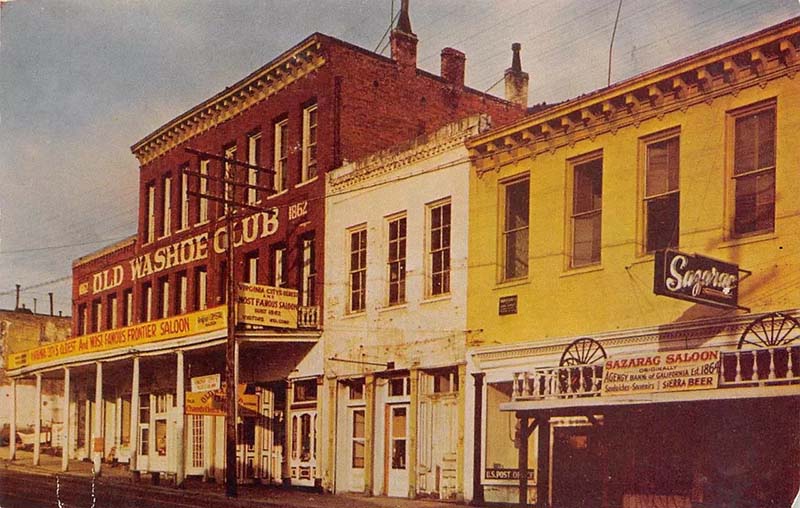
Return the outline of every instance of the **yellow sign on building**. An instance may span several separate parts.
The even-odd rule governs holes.
[[[134,346],[225,329],[227,321],[227,308],[221,306],[192,313],[95,333],[41,346],[18,353],[11,353],[7,359],[7,369],[12,370],[32,365],[40,364],[83,354],[92,353],[120,348],[128,348]]]
[[[298,291],[293,289],[275,287],[263,285],[239,283],[237,297],[238,307],[237,311],[238,321],[241,323],[282,328],[297,328]]]
[[[226,412],[226,398],[224,384],[220,389],[207,391],[195,392],[189,391],[185,392],[185,414],[194,415],[221,416],[225,416]],[[240,410],[248,410],[254,412],[258,412],[258,394],[246,393],[247,384],[239,384],[237,391],[238,404]]]

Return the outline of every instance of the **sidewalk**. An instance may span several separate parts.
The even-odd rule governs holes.
[[[358,507],[373,508],[454,508],[465,505],[452,502],[426,500],[420,499],[412,500],[399,498],[371,497],[355,494],[325,494],[299,489],[287,489],[273,486],[239,485],[237,500],[225,498],[224,485],[205,482],[193,478],[187,479],[184,489],[178,489],[163,482],[157,486],[151,484],[149,475],[142,475],[140,482],[133,482],[132,476],[123,465],[112,467],[104,463],[101,476],[97,480],[98,489],[105,485],[118,485],[123,484],[128,488],[146,491],[154,496],[162,495],[179,496],[189,502],[196,501],[198,506],[205,506],[210,495],[219,501],[227,499],[229,505],[249,508],[278,506],[288,508],[354,508]],[[61,473],[61,457],[42,453],[38,467],[32,464],[32,452],[18,449],[14,461],[8,461],[8,447],[0,447],[0,458],[5,469],[39,475],[86,478],[92,476],[92,466],[91,462],[70,461],[68,473]]]

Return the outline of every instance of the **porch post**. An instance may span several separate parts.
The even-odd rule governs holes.
[[[139,410],[139,357],[134,355],[132,369],[131,405],[130,416],[130,434],[129,439],[130,457],[129,468],[133,473],[134,478],[138,480],[137,454],[138,456],[138,426],[140,417]]]
[[[526,412],[518,412],[517,415],[519,427],[518,434],[518,460],[519,488],[518,503],[520,507],[525,508],[528,506],[528,480],[527,476],[528,466],[528,433],[527,435],[529,417]]]
[[[103,456],[104,444],[102,424],[103,410],[103,375],[102,362],[97,361],[96,366],[95,397],[95,410],[94,427],[92,449],[93,464],[96,475],[100,476]]]
[[[545,414],[540,416],[538,428],[537,459],[537,508],[547,508],[549,505],[549,479],[550,473],[549,469],[550,463],[550,428],[549,415]]]
[[[16,451],[16,378],[11,378],[10,409],[10,422],[9,445],[9,460],[14,460]]]
[[[418,368],[412,368],[410,371],[409,381],[410,397],[409,412],[408,416],[409,420],[408,443],[408,454],[409,458],[408,463],[409,484],[408,497],[412,499],[416,496],[416,492],[417,466],[418,462],[417,455],[418,427],[417,423],[418,417],[419,391],[419,384],[420,372]]]
[[[41,373],[35,373],[35,389],[34,428],[33,465],[39,465],[40,461],[41,437],[41,427],[42,377]]]
[[[238,399],[239,393],[238,391],[239,387],[239,372],[240,350],[239,343],[237,340],[234,345],[234,379],[235,393]],[[235,422],[238,426],[239,405],[237,400],[234,414],[235,416]],[[238,444],[238,434],[237,436],[237,446]]]
[[[282,470],[282,481],[285,486],[291,485],[291,450],[296,444],[292,438],[292,424],[291,420],[292,416],[291,410],[292,400],[292,380],[286,380],[285,413],[284,421],[285,425],[284,432],[284,444]]]
[[[65,472],[68,471],[68,467],[71,441],[70,438],[70,418],[71,414],[70,407],[71,402],[70,381],[70,369],[67,367],[64,368],[64,409],[62,447],[62,459],[61,470]]]
[[[466,415],[465,411],[466,403],[466,364],[463,363],[458,365],[457,372],[458,391],[457,392],[457,443],[456,496],[457,500],[463,501],[464,497],[465,477],[464,479],[465,457],[465,453],[464,449],[465,441],[465,421]]]
[[[185,396],[184,355],[183,351],[177,350],[176,383],[176,411],[178,414],[176,420],[176,486],[182,487],[185,479],[185,438],[184,434],[185,428],[185,418],[184,414]]]
[[[483,386],[485,373],[473,373],[474,383],[474,404],[473,427],[473,496],[471,504],[482,504],[484,501],[484,495],[482,481],[482,439],[483,433],[482,428],[483,406]]]
[[[375,464],[374,461],[374,449],[375,427],[374,423],[375,417],[375,378],[374,374],[366,374],[365,379],[365,451],[364,488],[367,495],[373,495],[373,484]]]

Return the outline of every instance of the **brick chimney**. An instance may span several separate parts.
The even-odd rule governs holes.
[[[417,44],[418,40],[416,36],[412,31],[408,12],[409,6],[409,0],[401,0],[401,11],[396,26],[392,31],[390,36],[391,46],[391,57],[399,64],[401,68],[416,69],[417,59]]]
[[[521,43],[512,43],[512,49],[513,55],[511,68],[507,69],[504,74],[505,86],[505,99],[526,108],[528,104],[529,75],[521,70],[520,52],[521,48]]]
[[[449,83],[459,88],[464,86],[465,72],[465,62],[466,58],[464,53],[452,48],[444,48],[441,53],[441,77]]]

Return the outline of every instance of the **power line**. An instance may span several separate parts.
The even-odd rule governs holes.
[[[25,287],[20,289],[20,291],[24,291],[37,288],[72,280],[72,275],[67,276],[59,278]],[[16,289],[8,290],[9,291],[0,292],[0,296],[6,296],[11,295],[16,293]]]
[[[122,240],[128,236],[121,237],[76,243],[50,246],[21,249],[4,251],[0,251],[0,255],[7,254],[15,254],[49,250],[56,250],[73,247],[89,245],[100,243],[111,243]]]

